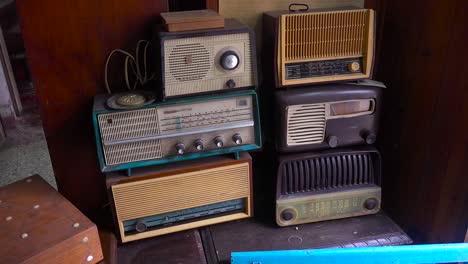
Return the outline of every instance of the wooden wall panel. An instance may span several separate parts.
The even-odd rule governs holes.
[[[60,192],[81,210],[88,212],[101,206],[105,200],[105,189],[103,176],[99,170],[92,126],[91,114],[92,100],[95,94],[105,92],[103,81],[104,64],[107,56],[113,48],[133,49],[138,39],[149,39],[152,25],[161,11],[167,11],[167,0],[143,0],[139,1],[121,0],[99,0],[62,1],[46,0],[42,1],[26,0],[16,0],[28,58],[39,99],[44,128],[54,171]]]
[[[430,242],[459,242],[463,240],[468,224],[468,180],[466,169],[468,161],[468,92],[466,85],[466,76],[468,75],[466,42],[468,18],[464,15],[468,2],[463,0],[445,1],[407,1],[386,1],[379,13],[384,14],[384,24],[380,33],[382,37],[378,45],[381,54],[378,63],[377,79],[387,84],[380,142],[384,159],[384,207],[417,241]]]

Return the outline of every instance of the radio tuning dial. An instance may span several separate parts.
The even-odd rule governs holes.
[[[378,200],[374,198],[368,198],[370,199],[366,199],[364,203],[364,208],[368,210],[374,210],[378,205]]]
[[[351,62],[348,66],[348,70],[351,72],[356,72],[360,70],[360,64],[358,62],[354,61],[355,62]]]
[[[199,139],[195,141],[194,144],[195,147],[197,151],[201,151],[204,150],[203,141]]]
[[[138,221],[137,219],[136,225],[135,227],[137,232],[143,232],[147,230],[147,226],[145,220],[143,219],[139,219]]]
[[[185,153],[185,145],[183,143],[180,143],[176,144],[176,150],[177,154],[181,155]]]
[[[237,134],[233,135],[232,140],[236,143],[234,144],[238,145],[242,144],[242,136],[241,138],[240,134]]]
[[[220,66],[221,65],[223,69],[231,71],[231,70],[235,70],[239,65],[240,60],[239,59],[238,55],[233,51],[225,51],[221,56]]]
[[[214,138],[214,142],[217,147],[219,148],[223,147],[224,144],[222,138],[218,136],[219,137]]]
[[[327,142],[330,147],[333,148],[337,147],[339,142],[338,137],[334,136],[330,136],[327,138]]]
[[[293,219],[295,215],[294,211],[287,209],[281,212],[281,218],[286,221],[289,221]]]
[[[232,89],[236,87],[236,84],[234,80],[231,79],[226,82],[227,87],[231,88]]]
[[[363,134],[363,138],[368,145],[373,144],[375,143],[377,138],[376,134],[369,132]]]

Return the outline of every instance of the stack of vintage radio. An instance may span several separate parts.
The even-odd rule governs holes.
[[[178,12],[162,14],[167,26],[156,31],[153,43],[158,57],[153,61],[158,63],[156,73],[160,88],[157,94],[150,92],[132,92],[107,96],[95,96],[93,116],[100,167],[105,174],[110,199],[113,210],[115,226],[122,242],[126,242],[231,220],[249,217],[252,213],[252,162],[248,151],[262,148],[257,95],[253,88],[257,88],[257,72],[255,50],[255,39],[253,31],[234,19],[225,19],[211,11]]]
[[[380,209],[381,199],[381,159],[378,151],[372,146],[376,140],[383,84],[370,80],[372,71],[374,52],[374,10],[349,8],[310,11],[306,10],[294,11],[290,5],[290,11],[266,12],[263,17],[263,45],[265,77],[265,84],[262,88],[262,92],[273,91],[265,104],[267,110],[275,113],[269,123],[267,131],[274,131],[274,143],[277,155],[276,179],[276,221],[279,226],[284,226],[377,213]]]

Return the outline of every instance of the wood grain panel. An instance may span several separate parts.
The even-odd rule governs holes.
[[[468,223],[467,203],[468,199],[468,180],[465,167],[468,162],[468,106],[468,93],[465,80],[467,75],[466,26],[468,19],[463,13],[467,8],[467,2],[462,0],[446,2],[432,0],[423,2],[387,1],[384,9],[376,12],[385,15],[385,23],[381,32],[379,69],[377,73],[377,78],[387,84],[380,142],[384,159],[384,208],[417,240],[427,242],[459,242],[463,240]]]
[[[51,0],[39,1],[18,0],[17,4],[28,58],[39,99],[45,132],[54,171],[60,192],[80,209],[88,212],[99,207],[105,199],[104,177],[99,171],[92,127],[91,116],[92,99],[95,94],[104,92],[103,77],[105,59],[112,49],[119,48],[133,50],[138,39],[149,39],[152,25],[159,13],[167,11],[167,1],[161,0],[156,1],[150,0],[137,1],[119,0],[96,1],[92,0],[68,1],[55,1]],[[119,81],[120,76],[112,79]]]

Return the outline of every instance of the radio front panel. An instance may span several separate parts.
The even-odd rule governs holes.
[[[284,156],[280,156],[277,175],[276,212],[276,218],[278,225],[283,226],[313,222],[375,213],[379,211],[381,202],[381,157],[375,148],[365,147],[349,150],[329,151],[313,154],[300,154]]]
[[[383,84],[368,81],[351,84],[342,84],[324,85],[279,91],[275,93],[276,101],[275,109],[279,120],[276,127],[277,136],[276,147],[279,152],[290,152],[314,150],[364,144],[372,144],[376,141],[378,132],[378,119],[380,112],[381,96]],[[372,85],[364,85],[365,82]]]
[[[102,152],[102,171],[109,171],[198,157],[256,149],[260,148],[261,144],[257,100],[255,91],[247,91],[229,95],[198,98],[192,101],[188,100],[178,100],[151,105],[143,109],[119,111],[106,111],[102,113],[96,113],[98,143],[102,146],[98,151]]]
[[[244,151],[237,160],[222,156],[180,162],[177,166],[166,165],[136,169],[133,177],[127,177],[118,172],[107,173],[106,177],[116,228],[122,242],[126,242],[151,237],[222,222],[250,217],[252,213],[252,178],[251,157]]]
[[[303,12],[295,12],[281,11],[265,13],[264,22],[264,28],[273,41],[264,43],[267,49],[275,59],[274,71],[277,87],[291,86],[324,82],[329,82],[370,78],[372,69],[374,54],[374,34],[375,22],[374,11],[370,9],[342,8],[335,9],[315,10]]]
[[[188,32],[160,32],[158,39],[161,50],[161,73],[163,94],[164,98],[168,98],[217,91],[232,91],[241,88],[255,88],[257,80],[257,72],[255,58],[255,38],[252,30],[236,21],[232,20],[226,20],[227,25],[225,29],[204,30]]]

